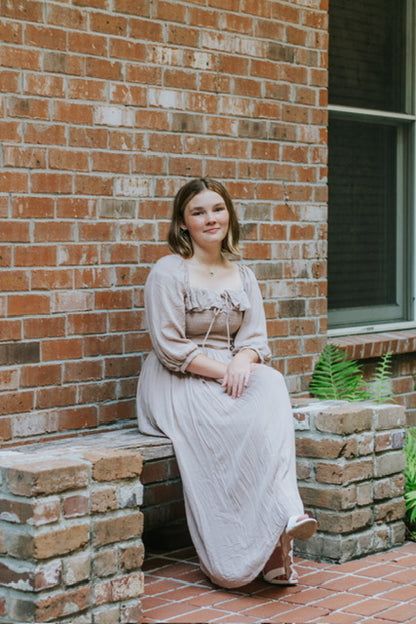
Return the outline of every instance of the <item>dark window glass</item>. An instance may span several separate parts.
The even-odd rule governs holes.
[[[396,160],[397,130],[394,126],[335,119],[329,125],[329,148],[330,156],[329,179],[329,225],[328,242],[329,246],[328,279],[329,284],[328,301],[330,309],[394,304],[396,299]]]
[[[330,48],[329,61],[329,95],[331,104],[405,113],[404,83],[405,53],[405,0],[330,0],[329,5]]]

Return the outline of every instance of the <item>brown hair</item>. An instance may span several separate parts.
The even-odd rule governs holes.
[[[235,255],[239,253],[238,249],[239,235],[239,225],[233,203],[228,192],[220,182],[210,178],[209,177],[192,179],[181,187],[174,198],[173,211],[168,237],[169,249],[185,258],[191,258],[194,252],[191,238],[189,233],[181,228],[184,221],[184,210],[191,199],[199,193],[205,190],[210,190],[219,194],[223,199],[229,214],[229,225],[227,234],[222,243],[222,250]]]

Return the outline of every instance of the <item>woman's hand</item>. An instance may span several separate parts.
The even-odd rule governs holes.
[[[254,369],[259,366],[258,361],[258,356],[256,352],[250,349],[244,349],[235,355],[228,366],[222,382],[222,387],[225,387],[227,393],[234,398],[240,397],[244,390],[248,386],[250,375]]]

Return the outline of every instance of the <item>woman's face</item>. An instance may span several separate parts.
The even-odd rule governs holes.
[[[228,232],[230,218],[229,213],[223,198],[219,194],[212,190],[206,189],[193,197],[185,207],[183,217],[183,224],[180,226],[188,230],[194,245],[204,248],[214,245],[221,245]]]

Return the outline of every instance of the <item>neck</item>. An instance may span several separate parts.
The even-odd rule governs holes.
[[[222,266],[224,263],[224,259],[220,248],[219,250],[216,249],[212,251],[210,250],[195,249],[193,256],[195,263],[202,265],[211,267],[214,266]]]

